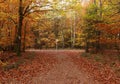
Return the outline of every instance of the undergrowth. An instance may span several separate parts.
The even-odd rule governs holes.
[[[23,57],[25,56],[18,57],[18,60],[13,61],[15,62],[10,63],[6,61],[7,62],[2,62],[0,59],[0,62],[1,66],[4,71],[8,71],[8,70],[16,68],[14,69],[18,69],[18,67],[22,64],[26,62],[26,60],[28,60],[32,61],[34,59],[35,55],[35,53],[31,52],[33,53],[29,53],[27,56]],[[25,59],[24,60],[24,58],[25,58]]]

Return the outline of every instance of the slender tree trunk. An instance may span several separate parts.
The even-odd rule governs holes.
[[[76,47],[75,46],[75,42],[76,34],[76,13],[74,13],[74,20],[73,33],[73,41],[72,48]]]
[[[72,16],[71,18],[71,48],[73,48],[73,27],[72,20]]]
[[[18,29],[17,42],[17,55],[20,56],[21,56],[21,38],[22,28],[23,16],[23,11],[22,4],[22,0],[19,0],[19,18]]]
[[[85,52],[88,53],[89,51],[89,43],[87,38],[86,37],[86,41]]]
[[[62,29],[62,48],[64,49],[65,44],[64,41],[64,31]]]

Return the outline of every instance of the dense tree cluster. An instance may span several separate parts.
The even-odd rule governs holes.
[[[119,27],[120,23],[119,19],[120,19],[119,9],[120,4],[119,0],[113,0],[115,1],[110,0],[106,1],[102,0],[93,0],[93,3],[92,1],[86,11],[86,14],[84,19],[85,23],[83,24],[85,24],[85,28],[83,29],[85,33],[86,49],[87,53],[88,52],[88,48],[91,47],[95,49],[95,52],[105,49],[117,49],[120,54],[120,29]]]
[[[91,49],[96,51],[97,52],[104,49],[117,49],[119,53],[120,51],[120,1],[118,0],[92,0],[83,5],[83,4],[82,0],[52,0],[54,1],[48,0],[0,0],[0,50],[8,50],[15,51],[19,56],[21,53],[21,51],[25,51],[26,48],[34,48],[41,49],[46,48],[44,49],[51,48],[77,48],[82,49],[80,48],[85,48],[87,52]]]

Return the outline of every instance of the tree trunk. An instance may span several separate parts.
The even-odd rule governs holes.
[[[25,24],[24,31],[24,35],[23,48],[23,52],[25,52],[26,44],[26,34],[27,22]]]
[[[75,46],[75,42],[76,34],[76,13],[74,11],[74,19],[73,32],[73,41],[72,48],[76,47]]]
[[[87,54],[89,51],[89,43],[86,38],[86,42],[85,51]]]
[[[71,48],[73,48],[73,27],[72,20],[72,16],[71,18]]]
[[[98,42],[97,40],[97,47],[96,45],[97,51],[100,51],[101,47],[100,45],[100,41],[101,31],[98,30],[97,33],[98,39],[97,37]],[[100,11],[99,15],[101,22],[102,20],[102,13],[103,15],[102,8],[102,0],[99,0],[100,5],[99,3]]]
[[[64,37],[64,31],[62,29],[62,48],[64,49],[65,44],[64,41],[65,40]]]
[[[19,0],[19,18],[18,29],[17,42],[17,55],[20,56],[21,56],[21,38],[22,28],[23,16],[22,1],[23,0]]]

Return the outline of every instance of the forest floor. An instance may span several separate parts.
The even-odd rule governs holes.
[[[84,51],[82,50],[39,50],[30,50],[25,53],[23,53],[21,57],[19,57],[13,56],[6,60],[2,60],[0,64],[0,84],[120,84],[120,62],[118,59],[118,58],[111,56],[108,57],[108,55],[105,56],[101,54],[94,54],[84,53]],[[8,56],[11,54],[7,54]]]

